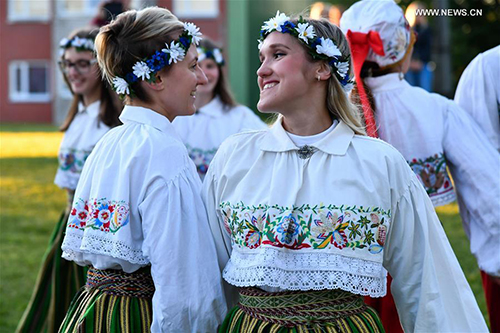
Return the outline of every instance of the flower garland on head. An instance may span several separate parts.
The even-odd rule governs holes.
[[[222,66],[226,63],[223,57],[221,49],[218,48],[210,49],[202,47],[198,47],[197,49],[198,53],[198,61],[202,61],[208,58],[213,59],[218,65]]]
[[[124,78],[116,76],[112,80],[112,84],[114,89],[120,97],[124,97],[126,95],[135,95],[131,85],[139,80],[150,82],[155,82],[157,78],[155,74],[168,65],[174,64],[183,60],[192,42],[197,46],[202,37],[198,27],[192,23],[184,23],[184,31],[177,40],[172,40],[169,46],[167,42],[165,44],[166,48],[164,48],[160,51],[156,51],[152,56],[136,62],[132,68],[132,72],[127,73]]]
[[[265,22],[261,29],[260,37],[258,41],[260,49],[265,38],[271,33],[275,31],[283,33],[287,33],[297,38],[307,46],[310,55],[315,59],[328,61],[329,65],[334,69],[333,73],[337,78],[341,84],[345,92],[349,92],[353,86],[353,81],[349,76],[349,56],[343,56],[335,43],[331,39],[322,37],[317,37],[314,27],[300,16],[296,24],[292,23],[289,17],[284,14],[277,11],[276,16]]]
[[[79,52],[86,51],[90,51],[94,52],[95,51],[94,46],[94,41],[93,39],[85,38],[81,38],[76,36],[70,39],[66,38],[62,39],[59,44],[60,52],[60,56],[64,55],[65,50],[70,48],[73,47]]]

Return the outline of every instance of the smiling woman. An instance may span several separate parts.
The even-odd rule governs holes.
[[[356,107],[350,103],[346,93],[352,85],[351,56],[347,41],[340,29],[327,21],[289,17],[279,13],[265,23],[261,32],[260,57],[261,65],[257,72],[260,95],[258,106],[262,112],[277,112],[281,115],[271,129],[235,135],[223,143],[213,161],[204,182],[203,195],[217,247],[219,263],[224,266],[223,277],[232,286],[239,288],[239,303],[229,313],[219,332],[383,332],[384,328],[376,312],[365,304],[361,296],[382,297],[386,292],[387,270],[394,279],[392,289],[404,329],[410,332],[453,331],[487,331],[484,320],[426,193],[402,156],[391,145],[366,136]]]
[[[99,65],[105,77],[127,104],[120,117],[123,124],[105,135],[88,158],[76,191],[62,246],[63,258],[89,268],[86,287],[77,295],[60,328],[60,332],[183,332],[214,331],[221,321],[226,310],[213,240],[205,235],[210,234],[205,210],[199,193],[201,185],[194,166],[170,122],[178,116],[194,114],[195,110],[195,93],[198,85],[206,84],[207,80],[198,64],[196,47],[201,34],[194,24],[181,22],[166,9],[152,7],[137,11],[129,11],[120,15],[109,25],[102,27],[95,43]]]

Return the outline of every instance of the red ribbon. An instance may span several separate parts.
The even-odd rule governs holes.
[[[369,31],[368,33],[354,32],[348,29],[347,37],[351,51],[352,61],[359,94],[366,123],[366,130],[368,135],[372,137],[378,137],[372,108],[371,108],[360,76],[362,67],[371,48],[376,54],[381,56],[385,55],[383,44],[378,32],[374,31]]]

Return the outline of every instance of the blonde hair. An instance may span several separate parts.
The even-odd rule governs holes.
[[[116,77],[124,78],[128,73],[132,72],[133,65],[139,60],[152,56],[155,52],[165,48],[165,43],[169,44],[181,34],[183,30],[183,23],[167,9],[156,7],[149,7],[139,11],[131,10],[118,15],[117,18],[107,25],[102,27],[96,38],[95,45],[97,56],[97,60],[105,78],[110,82]],[[131,86],[135,93],[135,98],[149,103],[149,99],[137,80]],[[168,70],[171,66],[166,66],[163,70]]]
[[[350,127],[356,134],[362,135],[366,135],[366,132],[361,113],[360,108],[351,102],[347,94],[345,93],[341,84],[334,73],[338,70],[329,64],[331,75],[327,83],[327,95],[326,102],[328,111],[333,115],[333,117],[340,120]],[[335,25],[324,19],[317,20],[308,18],[306,21],[313,26],[317,36],[331,39],[337,46],[343,57],[348,58],[349,66],[349,77],[353,78],[353,68],[351,58],[351,54],[347,39],[339,28]],[[301,46],[305,49],[309,56],[309,48],[303,43],[298,41]],[[296,24],[299,19],[295,18],[290,21]],[[310,57],[311,61],[326,61],[324,60],[314,60]]]

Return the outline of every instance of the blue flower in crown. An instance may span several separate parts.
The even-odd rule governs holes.
[[[344,57],[335,42],[328,38],[318,37],[315,31],[314,26],[301,17],[297,20],[297,24],[293,23],[288,16],[278,11],[276,16],[264,22],[261,28],[258,48],[261,49],[264,39],[271,33],[275,31],[283,33],[287,33],[297,38],[307,46],[310,55],[315,59],[326,60],[332,68],[332,74],[335,75],[341,84],[345,92],[349,92],[352,88],[353,81],[349,79],[349,61],[348,57]]]
[[[111,81],[114,90],[122,97],[135,94],[131,85],[140,80],[151,82],[155,82],[156,78],[156,74],[166,66],[182,61],[192,43],[197,45],[201,39],[201,33],[198,27],[192,23],[184,23],[184,31],[177,40],[172,40],[169,46],[166,42],[165,47],[160,51],[156,51],[153,55],[148,58],[143,59],[135,63],[132,68],[132,72],[126,73],[124,77],[114,77]],[[69,42],[62,40],[61,45],[67,45]],[[78,41],[79,44],[86,45],[84,42]]]

